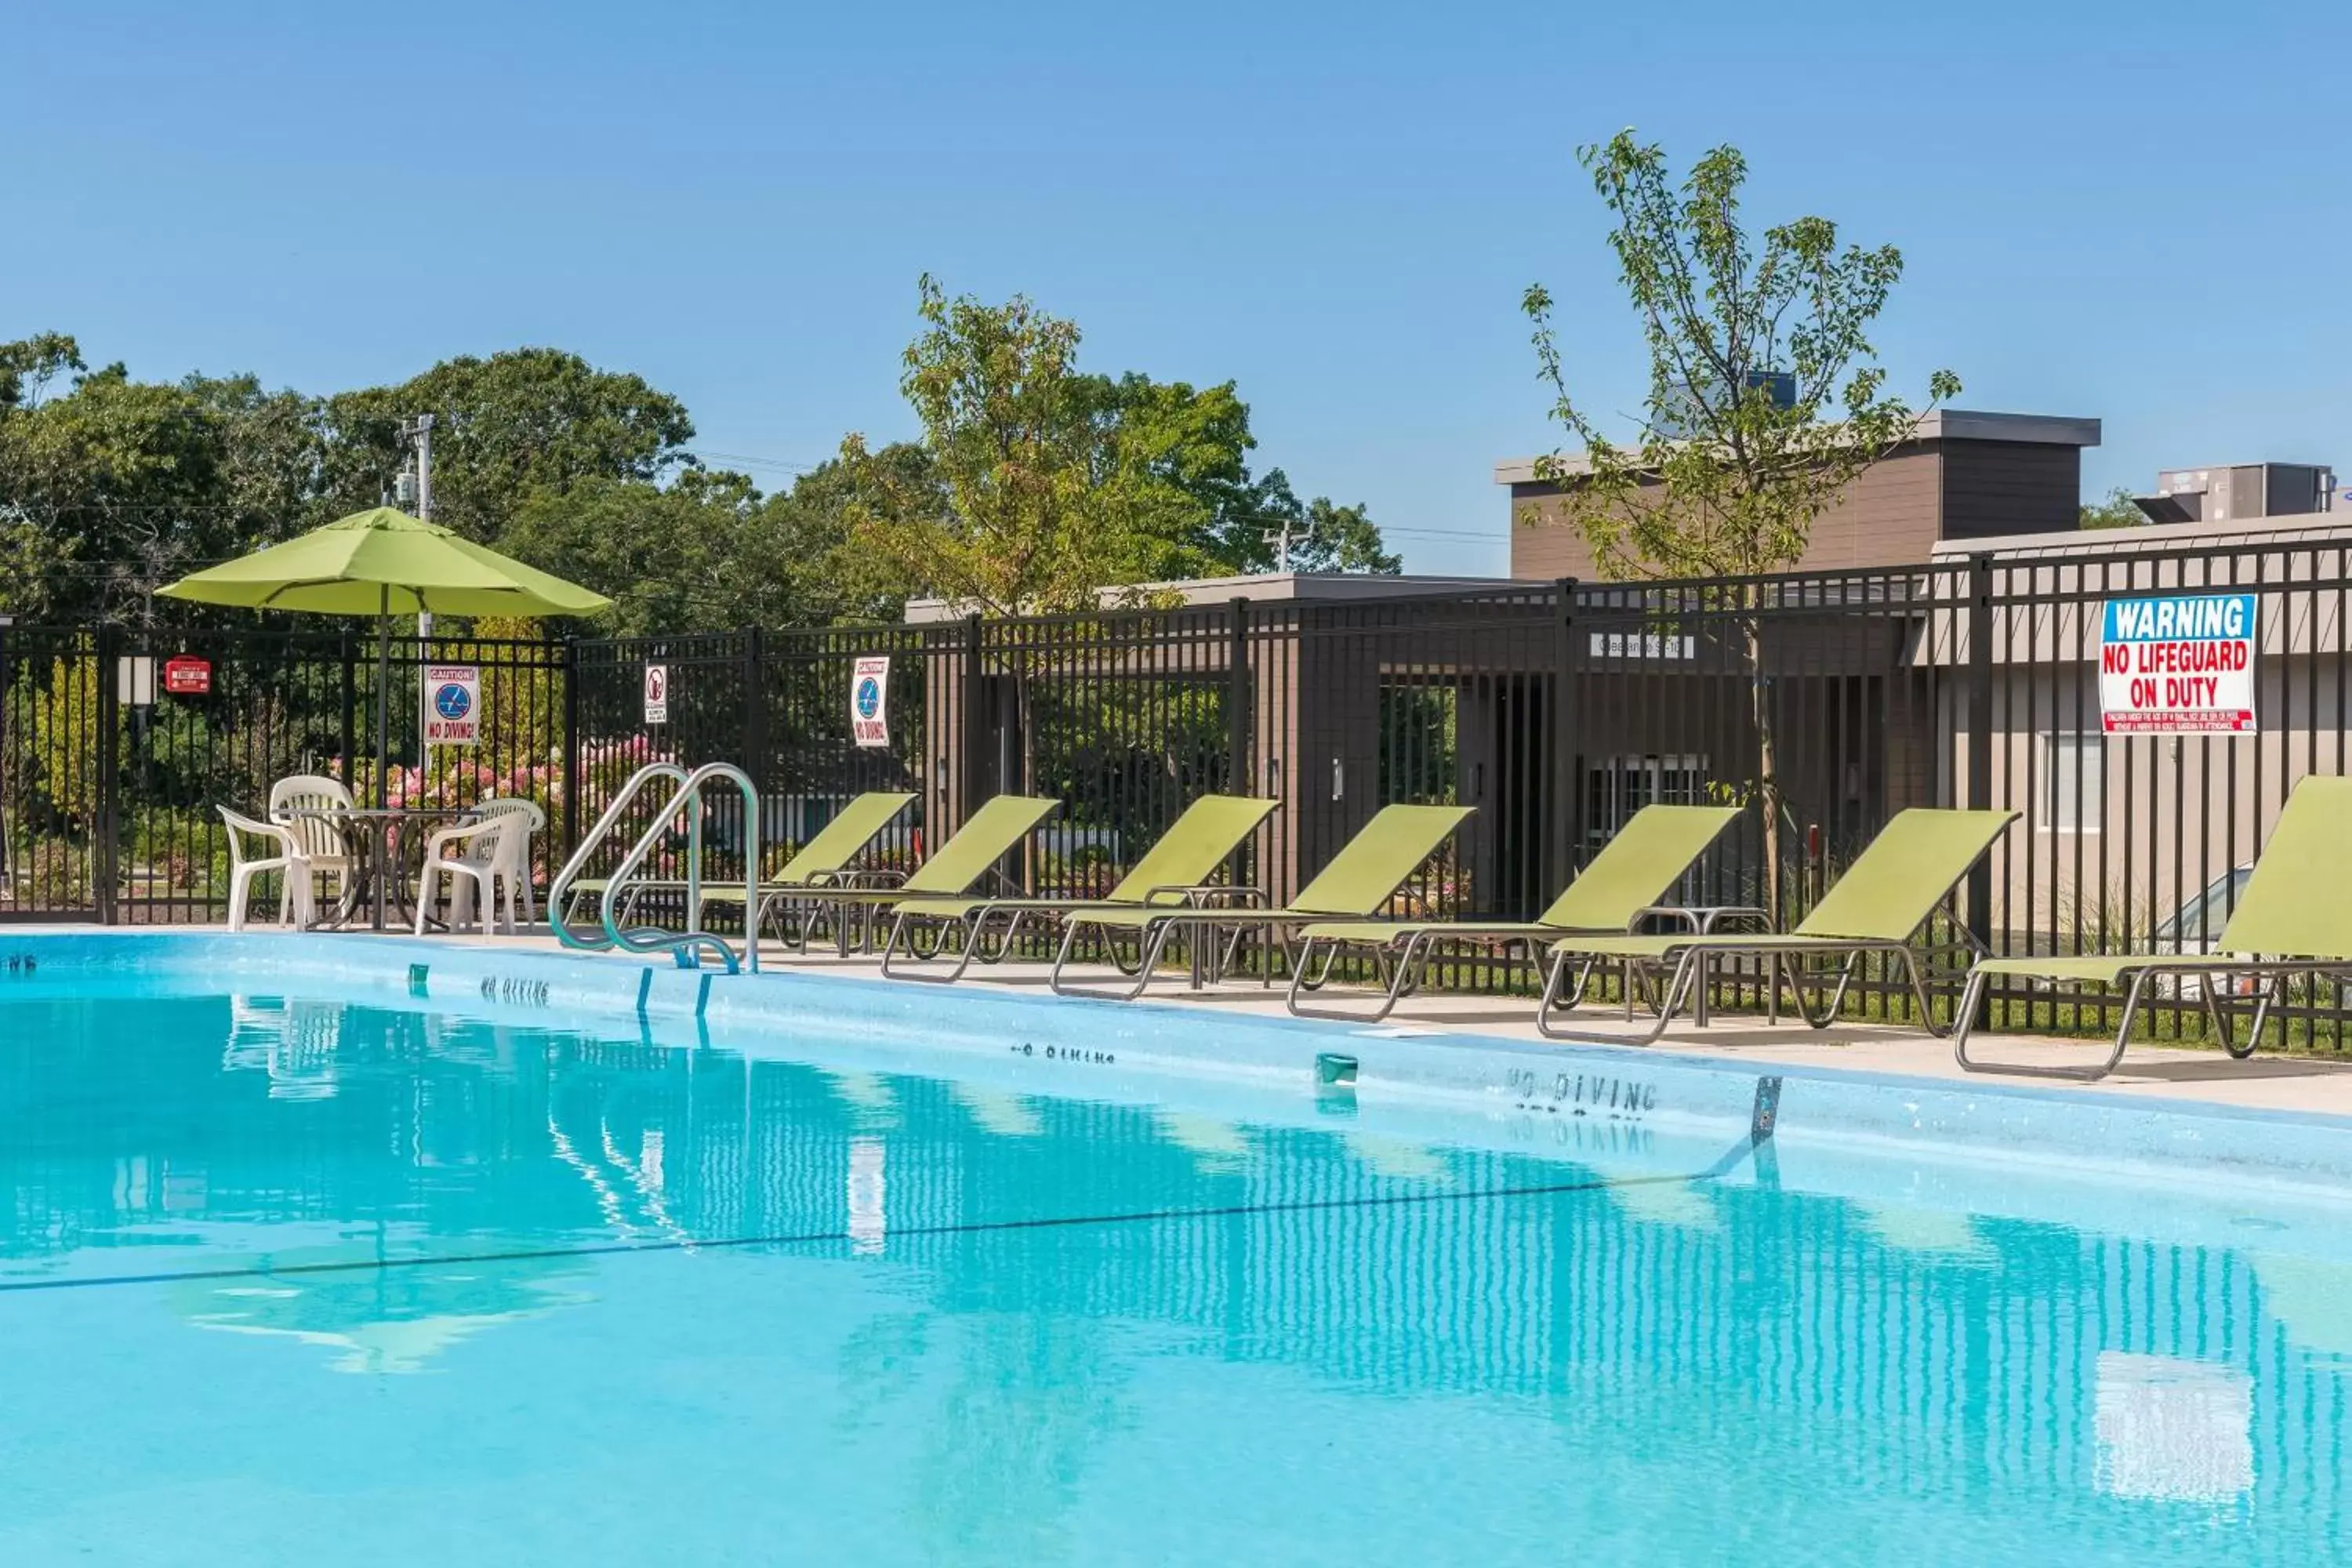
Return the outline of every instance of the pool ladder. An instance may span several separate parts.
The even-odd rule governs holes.
[[[564,947],[589,951],[618,951],[647,954],[670,952],[682,968],[698,967],[700,954],[707,951],[731,974],[759,968],[756,936],[749,925],[760,906],[759,884],[761,814],[757,786],[744,771],[727,763],[709,763],[689,771],[672,762],[648,763],[632,775],[565,863],[550,888],[548,914],[555,935]],[[716,780],[732,783],[740,792],[745,808],[745,936],[741,958],[725,939],[701,927],[704,786]],[[686,817],[688,842],[684,887],[688,930],[674,932],[658,927],[624,925],[623,913],[632,900],[642,867],[681,814]],[[570,923],[571,893],[592,857],[641,795],[660,779],[674,784],[666,801],[602,889],[599,926],[583,931]]]

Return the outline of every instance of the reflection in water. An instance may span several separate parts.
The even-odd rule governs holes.
[[[332,1098],[336,1089],[335,1063],[344,1009],[339,1005],[238,996],[230,998],[232,1024],[222,1061],[225,1070],[264,1072],[273,1099],[303,1100]]]
[[[2204,1502],[2231,1501],[2252,1491],[2254,1476],[2252,1378],[2240,1370],[2168,1357],[2104,1352],[2097,1360],[2095,1426],[2098,1448],[2096,1473],[2101,1489],[2117,1497]]]
[[[1036,1137],[1044,1134],[1044,1122],[1028,1097],[974,1086],[956,1085],[950,1089],[954,1099],[967,1110],[978,1125],[986,1131],[1001,1137]]]
[[[587,1264],[562,1260],[527,1259],[442,1268],[297,1272],[302,1266],[345,1260],[349,1253],[308,1249],[272,1256],[273,1273],[243,1280],[190,1279],[172,1287],[173,1306],[184,1319],[204,1331],[284,1339],[339,1352],[325,1364],[337,1373],[411,1373],[423,1371],[443,1352],[487,1330],[593,1300]]]
[[[1230,1123],[1184,1112],[1164,1111],[1158,1113],[1159,1131],[1167,1141],[1192,1154],[1201,1171],[1230,1173],[1241,1170],[1252,1155],[1251,1146],[1244,1130]]]
[[[1124,1365],[1112,1352],[1108,1325],[1076,1316],[992,1311],[967,1318],[961,1334],[954,1379],[922,1450],[916,1487],[923,1532],[935,1560],[987,1563],[1064,1563],[1076,1560],[1066,1523],[1097,1446],[1122,1421]]]
[[[1482,1192],[1702,1167],[1632,1123],[1529,1122],[1523,1152],[1427,1145],[1359,1126],[1236,1126],[1194,1115],[348,1005],[257,998],[0,1003],[0,1281],[250,1266],[252,1274],[169,1286],[177,1317],[200,1331],[321,1347],[335,1372],[451,1370],[457,1349],[492,1332],[502,1346],[590,1321],[609,1296],[599,1258],[559,1256],[387,1268],[369,1261],[630,1245],[703,1251],[704,1279],[781,1290],[749,1262],[784,1258],[831,1269],[833,1324],[775,1321],[770,1296],[744,1302],[748,1354],[822,1332],[840,1442],[904,1432],[908,1499],[933,1558],[1010,1563],[1084,1557],[1076,1514],[1104,1451],[1153,1419],[1150,1372],[1177,1364],[1279,1372],[1297,1389],[1430,1413],[1510,1411],[1549,1424],[1559,1452],[1529,1449],[1524,1462],[1604,1490],[1654,1453],[1770,1481],[1773,1496],[1843,1498],[1891,1508],[1996,1495],[2066,1520],[2099,1507],[2146,1519],[2158,1544],[2168,1507],[2225,1511],[2242,1526],[2333,1537],[2342,1453],[2352,1270],[2273,1251],[2163,1244],[1944,1210],[1908,1199],[1899,1169],[1868,1205],[1778,1189],[1767,1163],[1719,1183],[1658,1182],[1496,1200]],[[1151,1223],[1023,1226],[1023,1221],[1154,1214]]]
[[[853,1252],[868,1257],[881,1253],[887,1231],[886,1215],[887,1189],[884,1164],[885,1144],[879,1138],[862,1136],[850,1141],[847,1182],[848,1232]]]
[[[1885,1246],[1911,1251],[1941,1255],[1948,1259],[1990,1259],[1993,1254],[1977,1233],[1969,1215],[1903,1204],[1868,1203],[1855,1205],[1871,1229]]]

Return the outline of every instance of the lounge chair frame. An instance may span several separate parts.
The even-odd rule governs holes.
[[[2352,983],[2352,962],[2321,959],[2267,961],[2250,957],[2241,961],[2181,963],[2157,958],[2119,972],[2116,979],[2125,989],[2121,1018],[2107,1058],[2089,1067],[1992,1061],[1971,1056],[1969,1046],[1990,984],[1994,978],[2018,979],[2051,991],[2065,990],[2079,994],[2098,983],[1973,971],[1964,985],[1954,1037],[1956,1060],[1965,1070],[2095,1083],[2112,1074],[2122,1062],[2141,1008],[2153,998],[2153,983],[2168,978],[2200,977],[2201,1006],[2225,1050],[2232,1059],[2246,1060],[2255,1053],[2273,1009],[2283,1001],[2284,982],[2296,975],[2332,979],[2339,984]],[[2221,999],[2219,984],[2235,975],[2262,979],[2244,1041],[2241,1044],[2230,1021],[2230,1005]]]
[[[2018,818],[2016,811],[1958,811],[1916,808],[1895,815],[1794,932],[1657,939],[1649,951],[1610,946],[1630,939],[1600,937],[1581,950],[1572,936],[1554,944],[1536,1020],[1539,1034],[1555,1040],[1590,1038],[1554,1026],[1553,1014],[1561,1007],[1565,967],[1580,960],[1618,958],[1623,965],[1628,1020],[1643,971],[1669,967],[1672,973],[1656,994],[1654,1017],[1647,1032],[1632,1038],[1612,1035],[1599,1044],[1645,1046],[1654,1043],[1687,1006],[1697,1027],[1708,1026],[1711,984],[1720,960],[1759,957],[1766,962],[1765,996],[1775,1019],[1784,979],[1807,1026],[1821,1030],[1836,1021],[1862,963],[1874,953],[1896,956],[1919,1013],[1918,1025],[1938,1038],[1950,1031],[1937,1024],[1920,959],[1927,952],[1958,951],[1953,944],[1922,948],[1918,941],[1941,910],[1946,910],[1973,868]],[[1811,960],[1841,959],[1825,1005],[1817,1000],[1829,977],[1813,975]],[[1932,867],[1941,883],[1923,906],[1911,901],[1909,891]],[[1981,941],[1954,918],[1963,945],[1982,955]],[[1976,847],[1964,861],[1955,852],[1972,841]],[[1842,931],[1828,923],[1846,919],[1856,923]],[[1905,919],[1909,928],[1892,935]]]
[[[1738,806],[1652,803],[1630,818],[1543,911],[1531,920],[1335,921],[1320,931],[1310,925],[1295,957],[1287,1005],[1293,1015],[1363,1024],[1383,1021],[1402,999],[1424,985],[1439,950],[1465,943],[1498,946],[1506,959],[1517,947],[1540,969],[1542,946],[1566,937],[1636,933],[1652,918],[1664,916],[1705,934],[1727,918],[1763,918],[1764,910],[1739,907],[1683,907],[1664,902],[1741,815]],[[1385,994],[1372,1010],[1305,1004],[1303,996],[1325,985],[1341,951],[1368,952]],[[1579,996],[1592,970],[1587,964],[1580,974]]]
[[[1636,929],[1643,920],[1657,917],[1686,920],[1694,933],[1706,934],[1723,919],[1763,916],[1763,911],[1741,906],[1695,908],[1652,906],[1640,910],[1623,931],[1544,926],[1525,922],[1415,926],[1403,932],[1402,942],[1377,947],[1329,938],[1303,938],[1293,963],[1287,1009],[1297,1016],[1365,1024],[1383,1022],[1402,1001],[1418,991],[1440,945],[1457,942],[1501,943],[1506,957],[1515,945],[1532,964],[1542,968],[1543,951],[1561,937],[1619,934]],[[1305,1005],[1300,996],[1321,989],[1341,953],[1352,946],[1369,952],[1386,992],[1371,1012]],[[1582,996],[1597,962],[1582,964],[1572,998],[1559,1005],[1574,1006]],[[1307,977],[1318,944],[1326,949],[1321,972],[1311,982]]]
[[[1244,892],[1263,900],[1263,893],[1206,879],[1242,851],[1280,804],[1272,798],[1209,793],[1195,798],[1103,898],[1044,898],[1013,890],[1004,897],[981,900],[916,897],[892,908],[892,925],[882,952],[882,973],[889,977],[950,984],[962,977],[973,962],[996,963],[1011,952],[1024,925],[1055,923],[1069,913],[1112,908],[1138,912],[1156,907],[1197,908]],[[926,962],[953,949],[957,961],[944,973],[916,973],[898,962],[900,953]],[[918,933],[927,931],[937,933],[927,952]],[[991,921],[1003,922],[992,945]]]
[[[2352,777],[2311,773],[2296,783],[2210,954],[2139,953],[2010,958],[1977,966],[1963,991],[1955,1057],[1964,1069],[2089,1082],[2107,1077],[2121,1063],[2138,1016],[2161,979],[2200,976],[2203,1009],[2229,1056],[2242,1060],[2254,1053],[2288,979],[2301,974],[2342,984],[2352,978],[2352,907],[2346,904],[2343,885],[2352,869]],[[2105,1061],[2084,1068],[1991,1062],[1969,1054],[1970,1036],[1990,983],[2008,978],[2054,991],[2124,990],[2122,1016]],[[2232,975],[2260,981],[2245,1041],[2239,1042],[2221,991]]]
[[[1394,804],[1382,807],[1349,839],[1286,907],[1276,907],[1264,889],[1198,889],[1188,904],[1161,910],[1142,906],[1081,905],[1065,912],[1063,935],[1047,982],[1057,995],[1131,1001],[1150,984],[1170,941],[1206,927],[1209,940],[1194,943],[1192,969],[1195,986],[1221,980],[1246,932],[1255,930],[1275,937],[1295,963],[1289,932],[1296,928],[1328,921],[1361,920],[1386,902],[1444,843],[1475,810],[1472,807]],[[1068,984],[1064,979],[1081,934],[1099,930],[1116,955],[1119,931],[1131,931],[1139,949],[1135,970],[1114,958],[1118,969],[1134,978],[1124,991],[1108,991]],[[1233,928],[1221,948],[1214,932],[1220,925]]]
[[[1372,815],[1284,908],[1276,908],[1266,889],[1196,889],[1183,904],[1165,910],[1124,902],[1087,902],[1064,911],[1060,943],[1045,982],[1057,996],[1092,996],[1104,1002],[1133,1002],[1150,984],[1173,937],[1206,930],[1206,941],[1192,942],[1192,986],[1210,985],[1223,979],[1248,931],[1264,931],[1291,955],[1291,929],[1338,920],[1364,920],[1387,902],[1476,810],[1474,806],[1420,806],[1390,803]],[[1096,990],[1062,980],[1086,931],[1101,931],[1118,973],[1135,976],[1128,990]],[[1136,967],[1118,958],[1119,934],[1132,931],[1136,943]],[[1229,935],[1218,943],[1217,926],[1230,926]]]
[[[956,833],[939,845],[931,858],[912,874],[892,871],[845,872],[838,877],[776,889],[763,899],[751,928],[755,936],[777,910],[799,922],[797,931],[782,938],[792,951],[803,956],[818,920],[831,917],[841,956],[851,954],[851,927],[856,926],[859,951],[872,952],[877,912],[888,909],[902,893],[912,898],[959,899],[971,888],[992,882],[1009,890],[1013,886],[996,862],[1015,852],[1062,803],[1036,797],[998,795],[982,804]],[[998,809],[1008,805],[1017,816],[1023,807],[1034,808],[1027,824],[1007,840],[999,854],[958,887],[925,889],[917,884],[981,821],[982,814]]]
[[[1800,1016],[1813,1030],[1828,1028],[1842,1016],[1843,1004],[1862,962],[1875,952],[1899,957],[1907,986],[1919,1010],[1919,1025],[1938,1039],[1952,1033],[1952,1026],[1937,1026],[1919,960],[1927,952],[1985,950],[1960,926],[1966,942],[1922,949],[1907,940],[1759,935],[1737,944],[1684,946],[1661,956],[1675,961],[1667,984],[1655,994],[1654,1015],[1647,1032],[1632,1038],[1611,1035],[1606,1045],[1653,1045],[1671,1026],[1676,1014],[1688,1006],[1694,1026],[1704,1029],[1712,1022],[1709,997],[1718,959],[1761,956],[1769,960],[1765,984],[1775,1010],[1784,981]],[[1560,995],[1561,980],[1575,955],[1559,952],[1549,969],[1536,1020],[1539,1034],[1553,1040],[1580,1040],[1587,1037],[1553,1024],[1553,1012],[1573,1008],[1586,988],[1593,963],[1605,962],[1605,955],[1589,955],[1573,994]],[[1664,966],[1663,962],[1624,957],[1626,1016],[1632,1020],[1637,978]],[[1829,977],[1811,978],[1806,960],[1843,956],[1826,1005],[1813,1004]]]
[[[965,915],[937,920],[939,943],[928,953],[917,946],[916,934],[921,917],[897,910],[882,952],[881,973],[887,977],[931,984],[951,984],[964,976],[972,963],[995,963],[1010,952],[1024,925],[1050,926],[1061,922],[1073,908],[1071,900],[1040,900],[1016,896],[988,900]],[[1266,901],[1265,890],[1223,884],[1170,885],[1149,888],[1143,900],[1148,906],[1171,896],[1181,901],[1170,909],[1210,907],[1211,900],[1223,896],[1237,896]],[[923,973],[908,968],[900,958],[902,934],[904,953],[920,963],[953,949],[958,956],[953,966],[944,973]],[[1005,922],[992,947],[987,941],[987,923],[1001,915]],[[1112,943],[1109,960],[1123,973],[1149,973],[1141,970],[1129,970]],[[1240,935],[1237,931],[1228,946],[1227,960]]]
[[[1180,931],[1205,931],[1211,941],[1197,944],[1192,969],[1195,986],[1219,983],[1233,963],[1244,936],[1252,928],[1279,932],[1283,926],[1307,923],[1319,916],[1271,907],[1270,893],[1260,888],[1215,887],[1195,889],[1192,902],[1156,914],[1133,930],[1139,947],[1138,962],[1131,970],[1118,954],[1118,933],[1124,929],[1075,910],[1066,914],[1062,937],[1047,982],[1057,995],[1122,1001],[1135,1000],[1148,987],[1171,940]],[[1113,967],[1134,979],[1124,991],[1109,991],[1066,983],[1063,977],[1082,931],[1101,930]],[[1215,939],[1218,927],[1234,927],[1221,947]]]

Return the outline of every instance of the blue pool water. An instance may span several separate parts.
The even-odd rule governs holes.
[[[48,971],[0,986],[0,1563],[2306,1563],[2341,1561],[2352,1318],[2352,1214],[2272,1217],[2237,1199],[2067,1192],[2031,1174],[1986,1187],[2032,1201],[1954,1203],[1969,1178],[1926,1152],[1822,1156],[1643,1120],[1639,1099],[1492,1115],[1171,1084],[1159,1103],[880,1069],[845,1039],[703,1037],[691,1022],[596,1024],[258,981]]]

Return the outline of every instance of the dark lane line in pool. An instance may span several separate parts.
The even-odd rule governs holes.
[[[1068,1227],[1123,1226],[1293,1213],[1396,1207],[1555,1195],[1638,1186],[1699,1184],[1719,1180],[1737,1170],[1770,1135],[1769,1128],[1739,1140],[1710,1167],[1696,1173],[1605,1178],[1451,1192],[1430,1192],[956,1223],[907,1227],[887,1232],[891,1241]],[[295,1264],[0,1282],[0,1294],[220,1280],[283,1279],[355,1272],[693,1251],[808,1246],[859,1239],[845,1229],[708,1239],[690,1238]]]

